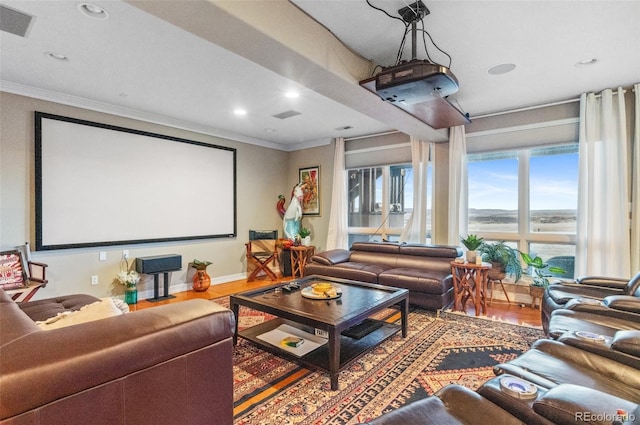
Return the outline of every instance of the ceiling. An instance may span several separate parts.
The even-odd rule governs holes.
[[[446,140],[446,131],[433,129],[359,86],[358,81],[370,76],[375,65],[393,66],[404,31],[404,24],[369,6],[365,0],[183,1],[89,0],[109,12],[106,20],[87,17],[79,10],[80,1],[0,1],[2,5],[35,17],[25,37],[0,31],[0,90],[158,123],[287,151],[325,144],[335,137],[351,137],[397,130],[428,140]],[[459,91],[448,100],[473,118],[485,114],[575,98],[581,93],[640,82],[640,1],[491,1],[423,0],[430,12],[422,22],[436,44],[451,57],[451,69],[461,84]],[[392,15],[410,2],[399,0],[368,0]],[[517,65],[512,72],[495,76],[486,72],[492,66],[511,63]],[[448,66],[449,58],[428,43],[427,51],[433,60]],[[418,59],[427,58],[419,35]],[[410,59],[411,43],[408,39],[403,59]],[[296,99],[284,96],[288,90],[300,93]],[[236,108],[245,108],[246,116],[233,115]],[[67,60],[53,59],[48,53],[63,55]],[[595,58],[594,65],[578,65]]]

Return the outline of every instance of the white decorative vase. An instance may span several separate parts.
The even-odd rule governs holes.
[[[474,263],[476,262],[477,252],[476,250],[470,251],[472,250],[470,250],[466,252],[466,259],[468,263]]]
[[[311,244],[311,237],[309,236],[307,236],[301,239],[301,244],[304,246],[310,246]]]

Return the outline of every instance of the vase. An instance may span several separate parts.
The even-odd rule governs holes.
[[[138,294],[137,288],[135,287],[127,287],[125,291],[125,303],[129,305],[132,305],[137,304]]]
[[[206,270],[197,270],[193,278],[193,290],[199,292],[205,291],[209,288],[211,283],[211,279]]]
[[[468,250],[466,253],[466,259],[468,263],[470,263],[475,264],[476,260],[477,252],[476,250]]]
[[[306,236],[301,239],[301,244],[304,246],[311,246],[311,238],[310,236]]]

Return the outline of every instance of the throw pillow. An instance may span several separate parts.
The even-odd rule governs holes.
[[[123,314],[123,311],[114,302],[112,298],[105,298],[97,302],[84,306],[79,310],[70,312],[66,311],[44,321],[35,322],[42,330],[50,330],[78,324],[102,319]]]

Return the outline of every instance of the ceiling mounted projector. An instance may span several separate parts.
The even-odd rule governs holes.
[[[435,98],[443,98],[458,91],[458,80],[447,67],[424,60],[413,60],[407,63],[383,69],[376,77],[376,92],[383,100],[393,103],[415,104],[429,101]]]
[[[430,13],[422,1],[418,1],[397,11],[400,17],[406,23],[405,38],[410,31],[412,44],[411,49],[411,61],[399,62],[401,50],[399,51],[396,65],[384,68],[376,76],[358,82],[361,86],[374,93],[386,102],[406,111],[435,129],[457,126],[470,123],[469,117],[451,104],[448,100],[448,96],[458,91],[458,81],[449,68],[451,64],[451,57],[436,45],[438,50],[449,57],[449,67],[432,62],[425,43],[425,51],[429,60],[417,60],[417,23],[422,21],[424,17]],[[431,37],[425,29],[423,24],[422,31]],[[403,37],[401,49],[405,46]]]

